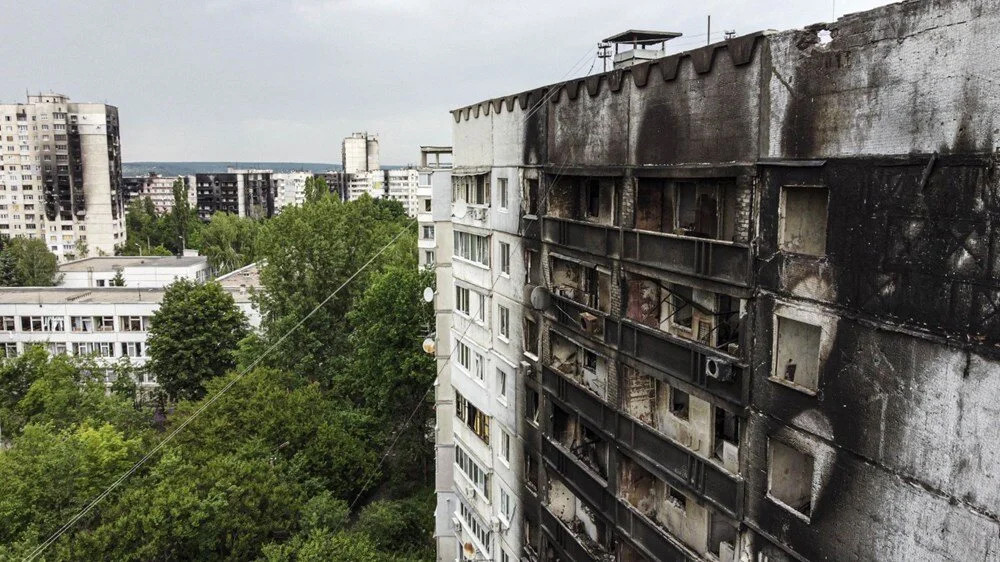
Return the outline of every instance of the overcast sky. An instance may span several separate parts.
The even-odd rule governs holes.
[[[76,101],[103,101],[119,107],[124,160],[340,162],[340,140],[355,129],[379,133],[384,164],[404,164],[416,161],[420,144],[450,144],[451,124],[448,109],[561,80],[576,65],[575,77],[590,70],[597,40],[629,28],[680,31],[686,36],[673,41],[673,50],[685,50],[705,43],[706,14],[711,14],[713,31],[731,29],[740,34],[766,29],[786,29],[831,20],[834,8],[832,1],[795,0],[701,1],[464,1],[432,2],[377,0],[205,0],[162,3],[93,0],[56,2],[0,0],[0,102],[24,101],[25,90],[62,92]],[[888,3],[884,0],[836,0],[836,16]]]

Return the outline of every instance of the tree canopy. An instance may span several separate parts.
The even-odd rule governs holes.
[[[264,223],[258,234],[265,282],[259,298],[265,320],[260,332],[246,338],[245,322],[229,295],[219,285],[179,281],[169,287],[148,337],[151,370],[173,397],[165,406],[146,400],[133,379],[139,371],[125,363],[115,365],[107,387],[105,369],[82,357],[51,356],[39,346],[16,358],[0,359],[0,483],[0,560],[22,559],[176,429],[185,426],[44,552],[46,561],[111,560],[407,561],[434,560],[432,447],[428,427],[432,414],[428,391],[434,378],[434,360],[418,349],[434,313],[419,297],[431,278],[416,268],[414,231],[398,207],[367,199],[347,204],[326,196]],[[250,364],[323,300],[320,313],[306,321],[260,364]],[[352,278],[386,243],[390,248]],[[349,279],[340,293],[325,299]]]
[[[217,283],[201,283],[181,278],[168,286],[159,308],[153,316],[148,338],[150,360],[148,367],[165,392],[172,398],[197,398],[203,395],[205,381],[224,374],[236,365],[235,349],[248,332],[247,321],[230,294]]]
[[[17,236],[9,239],[3,239],[0,254],[0,282],[4,286],[53,286],[59,282],[58,261],[56,255],[51,252],[43,240]]]

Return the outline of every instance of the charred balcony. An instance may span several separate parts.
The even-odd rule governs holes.
[[[574,412],[580,423],[602,440],[630,453],[634,458],[641,459],[656,475],[702,500],[731,517],[737,518],[742,511],[741,496],[744,481],[729,472],[721,463],[709,459],[692,449],[658,431],[649,425],[622,413],[619,409],[601,400],[592,393],[576,385],[552,369],[545,368],[543,385],[553,404],[565,412]],[[587,467],[587,472],[599,478],[600,473],[593,469],[582,460],[576,461]],[[549,441],[559,443],[558,436],[549,436],[548,441],[543,440],[543,449]]]
[[[749,286],[751,259],[746,237],[749,198],[740,194],[744,192],[736,178],[667,179],[642,177],[637,180],[634,223],[635,229],[624,233],[621,251],[623,259],[666,270],[741,286]]]

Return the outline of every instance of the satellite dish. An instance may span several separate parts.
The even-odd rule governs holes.
[[[427,303],[433,302],[434,298],[434,290],[430,287],[426,287],[423,292],[423,298]]]
[[[471,542],[466,542],[463,546],[463,550],[466,556],[470,558],[474,557],[476,553],[476,550],[474,546]]]
[[[536,310],[545,310],[551,305],[551,295],[545,287],[541,286],[535,286],[530,293],[530,300],[532,307]]]
[[[433,355],[436,350],[436,343],[434,339],[428,337],[423,341],[422,345],[422,349],[428,354]]]

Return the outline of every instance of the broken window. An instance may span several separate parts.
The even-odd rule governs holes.
[[[525,473],[527,487],[533,491],[537,491],[538,483],[538,461],[534,458],[530,449],[526,446],[522,453],[525,460],[524,475]]]
[[[584,368],[595,373],[597,369],[597,364],[598,358],[597,354],[589,350],[584,350]]]
[[[682,511],[686,511],[687,499],[685,495],[675,488],[668,485],[664,485],[667,489],[667,502],[671,505]]]
[[[526,202],[525,210],[527,215],[538,216],[538,202],[539,180],[530,178],[525,180],[525,189],[523,195]]]
[[[550,271],[551,282],[554,290],[558,295],[603,312],[609,312],[611,281],[610,275],[597,269],[594,265],[563,258],[552,256]]]
[[[819,367],[819,351],[822,330],[819,326],[776,315],[775,359],[773,377],[815,393],[818,389]]]
[[[524,317],[524,351],[536,357],[538,356],[538,343],[539,335],[537,323],[531,317]]]
[[[538,392],[535,390],[530,388],[526,388],[527,402],[525,416],[529,422],[537,426],[539,419],[540,406],[539,402],[540,398]]]
[[[585,182],[586,211],[588,217],[600,217],[600,184],[598,180],[594,179],[590,179]]]
[[[684,420],[688,419],[689,407],[689,395],[685,392],[671,386],[670,389],[670,401],[669,405],[670,409],[670,413],[676,417]]]
[[[636,209],[636,227],[645,230],[732,241],[735,237],[737,216],[737,189],[735,179],[667,180],[663,179],[641,178],[638,185]]]
[[[691,329],[694,309],[692,305],[693,301],[693,288],[687,286],[675,284],[671,284],[670,289],[670,293],[672,309],[671,314],[671,322],[676,326],[687,329]]]
[[[734,560],[735,548],[738,538],[738,534],[737,529],[722,516],[713,511],[710,515],[710,524],[708,544],[708,550],[722,560]]]
[[[820,186],[783,186],[781,193],[781,211],[779,216],[780,234],[780,250],[787,252],[819,256],[826,254],[826,240],[828,201],[828,189]]]
[[[813,457],[791,446],[771,438],[768,442],[768,494],[782,504],[807,517],[811,514],[812,494],[812,486],[814,462]]]
[[[740,419],[737,415],[715,405],[714,427],[715,443],[713,453],[715,458],[723,464],[727,469],[734,473],[738,471],[738,458],[740,434]]]

